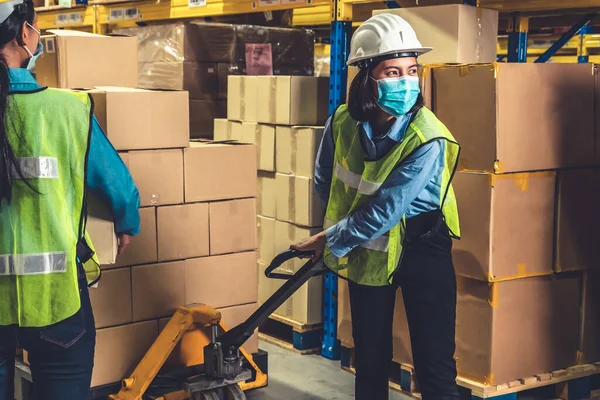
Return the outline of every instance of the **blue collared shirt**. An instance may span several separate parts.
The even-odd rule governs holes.
[[[388,177],[376,194],[365,206],[344,218],[326,231],[327,240],[332,253],[337,257],[343,257],[354,248],[366,242],[379,237],[386,233],[401,220],[404,214],[408,219],[420,214],[438,209],[444,163],[444,141],[434,141],[420,147],[397,167]],[[374,137],[370,123],[359,123],[359,131],[361,143],[369,161],[376,161],[385,156],[395,145],[403,140],[412,115],[408,114],[402,117],[397,118],[387,134],[381,137]],[[326,124],[322,141],[317,157],[315,169],[315,180],[316,190],[322,202],[326,207],[329,197],[334,164],[335,145],[333,139],[331,121],[331,117]]]
[[[92,127],[86,179],[87,189],[107,205],[112,212],[115,224],[115,232],[133,235],[139,234],[140,229],[140,219],[138,210],[140,203],[139,193],[127,168],[117,152],[108,140],[94,116]],[[9,69],[10,90],[14,92],[26,92],[38,90],[42,88],[27,69]]]

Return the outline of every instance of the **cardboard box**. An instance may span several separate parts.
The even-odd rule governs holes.
[[[209,205],[205,203],[198,204],[187,204],[183,205],[159,207],[157,211],[158,241],[158,261],[164,261],[179,260],[188,258],[205,256],[209,255]]]
[[[265,273],[268,264],[260,261],[258,263],[258,305],[260,306],[266,302],[286,281],[275,279],[270,279],[266,278]],[[293,295],[285,301],[279,308],[275,310],[272,314],[284,317],[285,318],[291,318],[291,314],[293,309],[291,297],[295,297]],[[303,291],[304,289],[300,287],[299,291]]]
[[[581,329],[582,335],[582,342],[580,346],[580,363],[594,363],[600,361],[600,271],[595,270],[584,272],[583,283],[583,290],[582,325]]]
[[[267,172],[259,171],[258,176],[257,214],[272,218],[277,218],[276,209],[277,204],[276,185],[276,174]]]
[[[255,144],[257,152],[257,166],[259,170],[271,172],[275,172],[275,126],[261,124],[250,122],[242,122],[242,142]]]
[[[437,116],[448,128],[462,147],[459,167],[463,170],[496,172],[498,173],[532,171],[588,166],[594,164],[594,66],[587,64],[539,64],[499,63],[481,65],[440,67],[433,70],[433,107]]]
[[[276,164],[278,173],[287,174],[310,178],[314,178],[314,172],[316,157],[323,135],[323,127],[296,127],[278,126],[276,132],[277,141],[276,144]]]
[[[115,88],[100,88],[91,91],[95,104],[95,114],[101,127],[113,145],[118,150],[141,150],[148,149],[181,148],[186,147],[189,142],[189,123],[188,94],[184,92],[162,92],[137,89]]]
[[[136,38],[118,37],[112,37],[81,32],[64,30],[51,30],[41,38],[45,51],[36,61],[36,77],[41,86],[64,88],[92,88],[96,86],[107,86],[136,87],[138,82],[137,42]]]
[[[256,150],[254,145],[242,144],[200,143],[192,143],[184,151],[185,203],[256,197],[257,189],[256,176],[257,172],[256,163]]]
[[[134,321],[140,321],[169,316],[173,314],[180,305],[186,304],[185,293],[185,266],[183,261],[175,262],[132,267],[132,276],[133,317]]]
[[[214,122],[216,118],[224,118],[226,115],[226,106],[222,102],[209,100],[190,100],[189,104],[190,120],[190,137],[196,139],[202,138],[207,139],[213,139],[214,131],[215,131]]]
[[[117,238],[115,234],[114,220],[111,211],[98,199],[91,195],[88,195],[87,220],[86,228],[94,248],[96,254],[101,264],[115,264],[118,250],[118,245]]]
[[[217,77],[217,65],[213,63],[179,62],[153,62],[149,63],[140,63],[139,87],[149,89],[185,91],[189,92],[189,98],[195,100],[209,100],[213,101],[217,99],[218,84]]]
[[[398,15],[407,21],[415,30],[420,41],[424,46],[433,47],[434,50],[418,58],[420,63],[491,63],[496,61],[499,11],[459,4],[426,7],[413,7],[376,11],[372,14],[391,13]]]
[[[259,90],[257,77],[247,76],[240,76],[230,75],[228,79],[227,114],[228,119],[237,121],[258,122],[257,118],[258,106],[258,98]],[[265,91],[262,87],[260,92]]]
[[[323,225],[324,217],[324,209],[315,190],[313,179],[277,173],[276,178],[277,208],[277,219],[283,221],[292,223],[303,226],[314,227],[318,227]]]
[[[457,276],[458,292],[456,342],[456,354],[459,376],[490,385],[502,384],[518,379],[569,367],[576,362],[579,339],[579,330],[581,283],[579,275],[566,275],[529,278],[500,282],[488,283]]]
[[[494,281],[521,278],[552,273],[552,266],[555,202],[555,172],[497,175],[477,173],[457,173],[453,181],[461,224],[461,240],[454,242],[453,257],[456,273],[460,275],[486,281]]]
[[[277,254],[275,250],[275,228],[276,220],[259,215],[257,218],[258,234],[258,260],[266,265],[270,264]]]
[[[217,98],[222,99],[227,99],[228,93],[228,78],[231,73],[230,70],[230,63],[221,63],[217,65],[218,84],[217,87]]]
[[[141,206],[153,206],[183,204],[183,150],[179,149],[172,150],[133,151],[129,153],[129,169],[139,191]]]
[[[89,289],[90,298],[94,314],[95,323],[96,329],[112,326],[121,325],[133,322],[132,305],[131,268],[121,268],[102,272],[101,279],[96,286]]]
[[[248,304],[224,308],[219,309],[222,316],[222,322],[227,329],[231,329],[246,321],[257,309],[257,303],[251,303],[253,304]],[[258,328],[251,337],[247,340],[242,348],[251,354],[258,353]]]
[[[222,142],[229,141],[235,141],[242,142],[243,136],[243,123],[236,121],[231,121],[224,119],[215,119],[214,124],[214,140]]]
[[[275,77],[259,77],[258,105],[258,122],[267,124],[286,125],[323,125],[328,117],[329,93],[329,80],[325,77],[277,76]]]
[[[117,257],[117,261],[115,265],[103,265],[102,268],[105,269],[115,267],[129,266],[145,264],[158,261],[157,250],[157,231],[156,210],[153,206],[148,208],[143,208],[139,209],[141,230],[139,234],[131,239],[131,241],[125,252]]]
[[[245,199],[210,203],[209,209],[210,231],[210,255],[233,253],[257,249],[256,226],[256,202],[254,198],[249,199]]]
[[[600,268],[600,248],[596,240],[598,226],[600,225],[600,212],[597,207],[600,202],[600,183],[597,179],[600,169],[576,169],[578,170],[559,171],[557,176],[558,184],[557,212],[556,217],[556,248],[555,271],[559,272],[595,268]]]
[[[158,322],[156,320],[109,328],[101,329],[97,330],[94,364],[91,386],[95,387],[112,383],[117,383],[130,375],[147,352],[154,342],[158,335]]]
[[[185,304],[199,303],[208,304],[214,308],[228,307],[241,304],[256,303],[258,296],[258,286],[256,272],[257,252],[245,252],[241,253],[192,259],[185,260]]]

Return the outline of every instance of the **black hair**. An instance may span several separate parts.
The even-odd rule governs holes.
[[[370,122],[375,120],[381,110],[377,102],[377,94],[373,92],[373,86],[370,75],[372,70],[377,64],[372,64],[367,68],[361,68],[356,76],[351,83],[348,95],[348,111],[352,119],[359,122]],[[414,113],[424,106],[423,96],[420,93],[415,104],[409,112]]]
[[[14,174],[21,178],[25,178],[18,164],[13,150],[8,139],[6,125],[6,115],[10,88],[9,75],[9,68],[5,58],[0,53],[0,207],[3,203],[10,204],[12,197],[12,186],[14,182]],[[20,46],[24,46],[22,39],[22,30],[25,23],[33,24],[35,16],[34,6],[32,0],[27,0],[22,4],[16,5],[13,12],[4,22],[0,24],[0,50],[15,39]],[[25,181],[28,187],[32,188],[29,183]]]

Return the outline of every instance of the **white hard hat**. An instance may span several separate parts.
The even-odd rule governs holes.
[[[366,21],[357,29],[352,38],[351,43],[350,55],[347,64],[351,66],[359,65],[362,69],[372,62],[386,56],[393,58],[411,56],[415,57],[433,50],[429,47],[423,47],[419,41],[415,32],[411,25],[398,15],[390,13],[383,13],[372,17]]]
[[[6,0],[4,1],[0,1],[0,24],[6,21],[14,11],[16,6],[18,6],[26,2],[24,1],[26,0]]]

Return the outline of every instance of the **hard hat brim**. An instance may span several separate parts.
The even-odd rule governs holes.
[[[416,53],[417,56],[427,53],[434,49],[430,47],[421,47],[419,48],[405,49],[399,50],[395,50],[382,53],[375,55],[365,56],[361,57],[357,57],[348,59],[347,64],[349,66],[356,66],[362,61],[371,59],[375,60],[379,58],[384,57],[391,54],[398,53]]]

